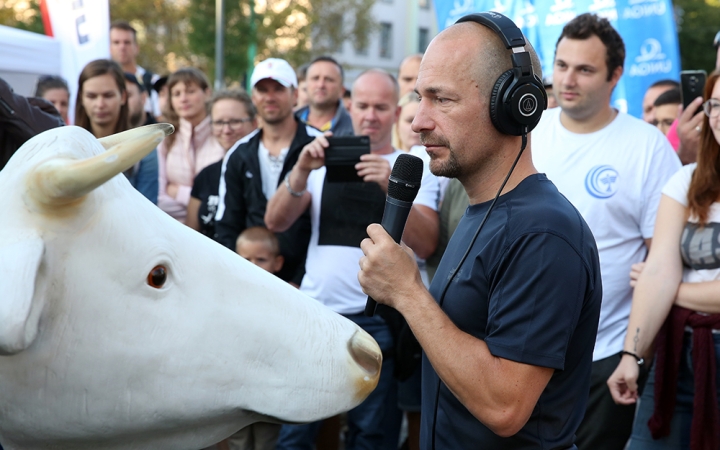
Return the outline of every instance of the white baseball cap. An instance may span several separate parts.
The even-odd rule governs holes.
[[[251,77],[251,87],[253,87],[261,80],[268,78],[276,81],[286,87],[292,87],[297,88],[297,78],[295,72],[288,62],[282,59],[274,58],[268,58],[257,64],[255,67]]]

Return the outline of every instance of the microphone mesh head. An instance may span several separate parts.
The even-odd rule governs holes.
[[[413,202],[419,190],[423,173],[423,161],[418,157],[408,154],[400,154],[394,165],[389,179],[388,188],[388,196],[402,201]]]

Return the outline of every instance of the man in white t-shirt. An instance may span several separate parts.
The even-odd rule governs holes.
[[[358,324],[376,339],[384,355],[381,377],[376,390],[359,406],[348,412],[348,430],[345,449],[365,448],[384,449],[387,435],[395,435],[392,449],[396,448],[398,430],[387,430],[385,412],[393,387],[393,334],[382,316],[366,317],[363,313],[367,299],[357,279],[358,263],[363,254],[360,245],[369,224],[381,222],[391,167],[401,152],[391,146],[391,130],[399,115],[397,82],[393,76],[383,70],[371,69],[361,74],[353,84],[351,114],[355,134],[370,136],[371,153],[363,156],[355,168],[364,182],[330,182],[326,179],[325,152],[329,141],[322,135],[306,146],[285,181],[268,203],[265,219],[268,228],[276,232],[287,229],[309,206],[312,232],[306,262],[306,271],[300,290]],[[403,239],[422,259],[432,254],[437,244],[439,224],[437,211],[438,181],[426,168],[420,190],[409,215]],[[319,423],[282,427],[277,450],[310,448],[319,428]]]
[[[608,21],[593,14],[581,14],[566,25],[557,43],[553,74],[553,84],[559,107],[545,112],[539,125],[533,132],[533,161],[538,171],[546,173],[548,177],[581,213],[593,232],[599,250],[603,287],[603,299],[599,325],[594,352],[590,396],[584,420],[577,432],[577,447],[596,450],[623,449],[631,431],[635,406],[621,406],[614,403],[605,382],[619,363],[629,316],[632,296],[629,275],[632,264],[644,260],[652,237],[656,212],[662,188],[668,179],[680,168],[680,163],[665,137],[655,127],[610,107],[611,94],[622,74],[625,48],[621,37]]]

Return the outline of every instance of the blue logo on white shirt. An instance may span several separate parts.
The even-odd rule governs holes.
[[[585,179],[585,185],[586,189],[591,196],[602,199],[612,197],[617,191],[618,172],[611,166],[607,165],[600,165],[592,168],[588,173]]]

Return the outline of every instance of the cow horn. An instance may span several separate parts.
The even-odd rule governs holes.
[[[172,133],[175,129],[172,125],[163,123],[145,126],[113,135],[100,139],[101,144],[108,150],[104,153],[82,160],[62,159],[58,158],[47,161],[34,170],[32,181],[38,189],[31,190],[42,203],[49,204],[66,204],[84,196],[116,175],[126,170],[142,159],[160,143],[164,137]]]

